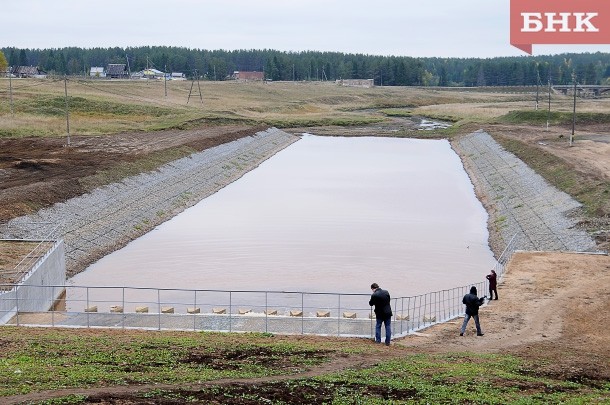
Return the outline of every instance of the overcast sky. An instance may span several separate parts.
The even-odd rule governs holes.
[[[509,44],[509,0],[382,0],[374,1],[352,0],[143,0],[108,0],[97,2],[78,0],[30,0],[26,2],[7,1],[1,6],[2,28],[0,47],[37,48],[59,48],[73,46],[87,48],[102,47],[173,46],[202,49],[272,49],[284,51],[332,51],[378,55],[458,57],[485,57],[526,55]],[[568,52],[610,52],[610,45],[555,46],[534,46],[534,55],[553,54]]]

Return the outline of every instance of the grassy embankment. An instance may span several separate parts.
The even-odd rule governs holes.
[[[540,148],[517,139],[501,136],[496,139],[509,151],[513,153],[526,163],[539,174],[556,187],[572,196],[584,206],[585,212],[589,217],[599,217],[610,216],[610,181],[584,172],[574,164],[558,157]],[[550,125],[571,128],[573,120],[578,128],[584,125],[610,124],[610,113],[591,111],[578,112],[575,116],[572,112],[560,111],[519,111],[511,111],[498,119],[502,123],[542,127],[548,121]]]
[[[5,327],[1,329],[3,349],[0,355],[0,398],[43,391],[76,388],[113,387],[108,392],[149,401],[172,400],[176,403],[215,400],[219,403],[324,403],[346,404],[429,403],[467,403],[496,404],[597,403],[610,399],[610,383],[590,380],[569,381],[540,371],[545,364],[505,354],[413,354],[398,346],[389,349],[375,345],[364,339],[302,338],[279,337],[263,334],[240,334],[116,331],[86,331],[76,334],[70,330],[33,329],[28,333],[22,328]],[[284,377],[332,362],[337,359],[378,358],[379,364],[362,369],[337,369],[306,377]],[[58,398],[46,400],[45,404],[89,403],[86,394],[64,393]],[[238,384],[240,379],[262,378],[277,375],[278,381],[267,380],[249,384]],[[236,379],[229,385],[200,385],[219,379]],[[120,387],[150,385],[136,393]]]

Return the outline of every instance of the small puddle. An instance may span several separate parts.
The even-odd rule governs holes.
[[[436,121],[428,120],[423,118],[417,127],[418,130],[427,130],[446,129],[452,126],[450,125],[452,124]]]

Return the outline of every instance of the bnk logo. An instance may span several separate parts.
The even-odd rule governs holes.
[[[510,7],[510,44],[530,54],[532,54],[532,44],[610,44],[610,2],[602,0],[511,0]]]

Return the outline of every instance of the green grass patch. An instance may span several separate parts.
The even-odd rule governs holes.
[[[572,123],[573,117],[573,112],[567,112],[550,111],[542,109],[537,110],[519,110],[511,111],[503,116],[498,118],[498,122],[509,124],[522,124],[539,125],[546,124],[547,120],[553,125],[567,125]],[[582,112],[577,112],[575,118],[576,124],[605,124],[610,123],[610,114],[606,113]]]
[[[72,331],[52,330],[31,334],[28,330],[16,328],[3,328],[3,350],[0,354],[0,397],[46,390],[55,390],[65,388],[136,384],[167,383],[175,384],[194,383],[224,378],[249,378],[298,372],[308,367],[325,362],[332,351],[305,344],[297,346],[276,340],[261,334],[248,334],[237,336],[214,333],[187,333],[183,334],[145,333],[128,334],[114,333],[76,333]]]
[[[135,394],[131,399],[134,403],[138,400],[178,403],[269,404],[293,404],[297,403],[328,404],[529,404],[568,403],[573,404],[606,403],[610,398],[610,392],[596,382],[587,380],[573,382],[532,374],[539,365],[532,365],[516,357],[508,355],[482,355],[467,353],[455,353],[440,355],[406,355],[402,358],[382,362],[377,366],[365,369],[344,371],[312,378],[303,378],[272,382],[260,382],[255,384],[237,383],[221,386],[208,386],[197,389],[159,389]],[[107,394],[94,396],[81,403],[96,403],[103,399],[107,401],[116,397]]]
[[[554,186],[572,196],[583,205],[587,215],[591,217],[602,217],[610,214],[610,181],[592,176],[582,172],[573,164],[534,146],[525,143],[518,140],[501,137],[496,137],[497,141],[507,150],[514,154]]]
[[[171,109],[148,105],[119,103],[106,100],[102,101],[90,98],[76,96],[74,97],[68,97],[68,112],[75,115],[108,117],[115,116],[117,117],[128,116],[163,117],[172,115],[176,112]],[[15,111],[19,113],[47,116],[65,116],[66,112],[66,101],[64,97],[55,97],[38,95],[31,98],[18,101],[15,105]]]
[[[346,127],[366,125],[382,122],[383,118],[360,116],[354,116],[352,117],[332,117],[310,118],[287,118],[267,119],[263,120],[265,124],[276,127],[281,128],[312,127],[319,126],[335,126]]]
[[[380,112],[387,116],[392,117],[406,117],[404,118],[412,117],[413,115],[412,111],[408,110],[398,109],[384,109],[380,110]]]

